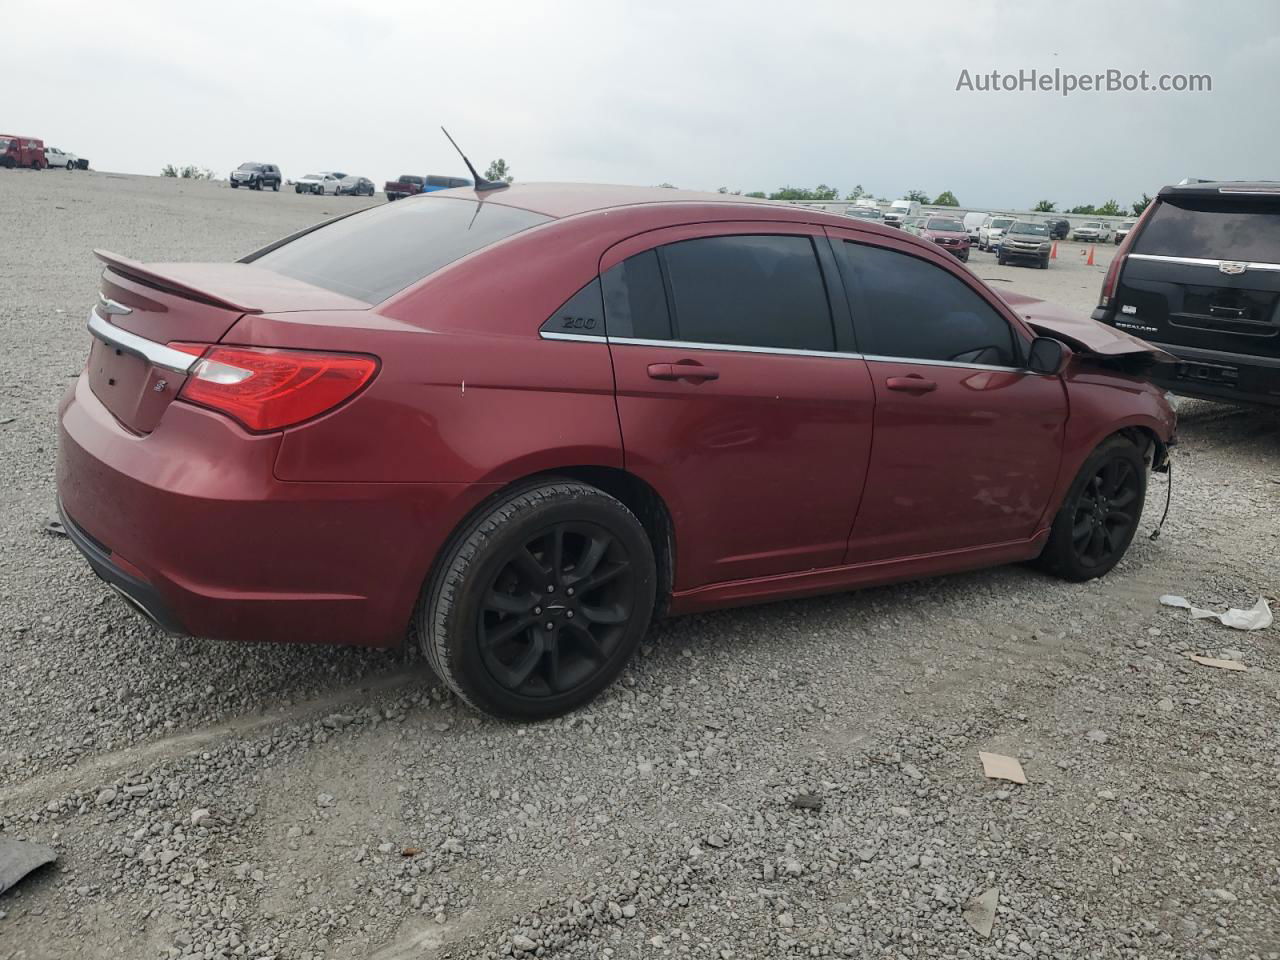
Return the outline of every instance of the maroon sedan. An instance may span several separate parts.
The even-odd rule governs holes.
[[[935,243],[965,262],[969,259],[970,243],[969,234],[962,221],[953,217],[931,216],[924,222],[919,232],[922,238]]]
[[[143,264],[106,252],[100,299],[88,315],[93,344],[86,369],[61,403],[58,489],[64,526],[97,573],[164,629],[216,638],[396,646],[414,632],[433,667],[467,702],[498,715],[551,716],[586,701],[618,675],[655,616],[814,594],[1030,559],[1072,581],[1103,575],[1119,561],[1139,525],[1149,469],[1164,469],[1175,415],[1142,371],[1160,351],[1123,333],[1022,297],[998,296],[931,242],[811,209],[660,189],[521,184],[499,191],[447,190],[341,217],[230,263]]]

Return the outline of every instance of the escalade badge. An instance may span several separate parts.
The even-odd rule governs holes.
[[[1244,273],[1247,268],[1247,264],[1243,262],[1221,261],[1218,266],[1220,272],[1227,275],[1239,275]]]

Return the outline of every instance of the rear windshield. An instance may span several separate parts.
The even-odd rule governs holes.
[[[401,175],[399,178],[399,182],[417,185],[422,185],[423,181],[423,177],[412,175]]]
[[[1218,260],[1234,260],[1280,263],[1280,208],[1273,204],[1265,205],[1255,203],[1209,200],[1199,202],[1159,203],[1136,238],[1134,253]]]
[[[238,169],[242,171],[257,171],[263,168],[261,164],[255,163],[243,163]]]
[[[259,256],[254,254],[244,260],[292,278],[375,305],[455,260],[523,230],[545,223],[552,218],[520,209],[467,199],[420,196],[381,206],[337,220]]]

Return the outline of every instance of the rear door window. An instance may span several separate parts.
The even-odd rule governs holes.
[[[671,296],[673,339],[690,342],[771,348],[825,351],[835,350],[834,330],[823,278],[812,240],[805,236],[752,235],[711,237],[677,242],[660,248],[659,253]]]
[[[899,251],[846,241],[841,246],[860,349],[870,358],[919,360],[1012,367],[1020,363],[1020,354],[1009,323],[969,285],[938,265]]]
[[[654,340],[670,340],[672,335],[667,296],[657,250],[648,250],[631,257],[607,271],[601,277],[608,332],[610,337]]]
[[[482,204],[470,199],[425,196],[410,203],[386,204],[331,222],[243,260],[304,282],[376,304],[465,255],[552,219],[543,215],[493,203]]]
[[[1175,203],[1160,201],[1136,238],[1132,253],[1202,259],[1280,263],[1280,205],[1236,201],[1224,202],[1215,200],[1189,201]]]

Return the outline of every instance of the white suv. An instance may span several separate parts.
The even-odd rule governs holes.
[[[998,244],[1006,229],[1015,222],[1015,217],[1000,215],[989,215],[978,230],[978,249],[984,251],[993,250]]]
[[[64,168],[68,170],[74,170],[77,166],[77,156],[55,147],[45,146],[45,154],[48,168]]]

